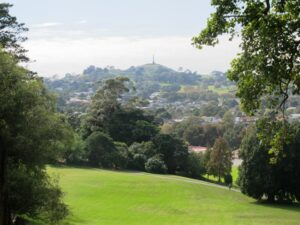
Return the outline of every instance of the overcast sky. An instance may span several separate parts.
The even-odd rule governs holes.
[[[230,62],[239,50],[238,46],[239,40],[229,42],[226,36],[222,37],[219,45],[215,48],[209,47],[199,50],[191,45],[191,38],[196,35],[205,27],[206,21],[213,9],[210,5],[210,0],[25,0],[8,0],[13,6],[10,13],[18,18],[19,22],[24,22],[30,30],[27,34],[29,38],[24,47],[29,50],[28,54],[32,61],[28,66],[32,70],[36,71],[42,76],[48,76],[56,74],[62,75],[66,73],[79,73],[89,65],[95,65],[101,67],[111,65],[122,69],[147,63],[152,62],[152,55],[155,55],[156,62],[176,69],[180,67],[201,73],[208,73],[214,70],[226,71],[229,67]]]

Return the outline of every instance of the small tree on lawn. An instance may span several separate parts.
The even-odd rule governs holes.
[[[208,173],[218,177],[218,181],[220,182],[221,181],[221,177],[223,177],[231,172],[232,160],[232,154],[228,144],[225,139],[221,138],[218,138],[215,142],[213,148],[211,152],[210,157],[208,164]]]

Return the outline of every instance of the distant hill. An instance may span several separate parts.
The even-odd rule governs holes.
[[[66,74],[62,79],[45,78],[45,81],[50,90],[56,91],[60,92],[62,90],[74,92],[86,92],[90,91],[95,88],[94,85],[98,81],[119,76],[124,76],[129,78],[133,82],[140,93],[145,97],[149,97],[153,93],[159,91],[162,84],[163,86],[170,85],[198,85],[201,79],[201,75],[192,72],[188,70],[183,72],[180,72],[159,64],[146,64],[139,66],[135,67],[133,66],[128,69],[124,70],[116,69],[113,67],[107,67],[103,68],[97,67],[92,65],[88,67],[80,74]]]
[[[190,70],[181,71],[177,71],[163,65],[152,63],[139,66],[133,66],[124,70],[118,69],[111,66],[103,68],[92,65],[88,67],[80,74],[66,74],[62,79],[45,78],[45,83],[51,91],[57,93],[59,101],[59,109],[71,111],[84,112],[91,98],[99,86],[99,82],[111,78],[122,76],[130,78],[130,87],[135,87],[135,91],[128,94],[127,99],[134,96],[141,98],[149,102],[147,107],[151,109],[166,108],[170,108],[170,112],[177,117],[181,117],[190,114],[199,114],[199,108],[208,104],[216,106],[220,104],[220,95],[228,93],[234,89],[234,84],[227,80],[226,76],[223,72],[215,71],[206,77]],[[221,116],[225,109],[215,108],[214,112],[218,112]],[[225,97],[231,101],[235,101],[234,94]]]

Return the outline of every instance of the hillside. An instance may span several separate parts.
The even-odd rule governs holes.
[[[224,113],[229,109],[239,111],[238,106],[238,101],[235,95],[235,87],[233,83],[228,81],[224,73],[215,71],[208,75],[201,75],[196,72],[180,69],[177,71],[160,64],[154,63],[133,67],[123,70],[117,69],[111,66],[103,68],[92,66],[87,67],[81,74],[67,74],[62,78],[45,78],[45,83],[50,91],[58,95],[58,109],[61,111],[84,113],[90,102],[92,97],[101,84],[101,81],[119,76],[130,78],[129,87],[132,91],[126,95],[124,99],[134,98],[138,97],[143,103],[141,106],[145,109],[154,110],[165,108],[174,119],[180,119],[189,116],[197,115],[222,117]]]
[[[273,224],[288,225],[299,224],[300,218],[300,208],[295,206],[288,206],[259,204],[238,192],[224,188],[216,187],[210,184],[195,180],[176,176],[164,175],[157,175],[135,172],[116,172],[97,169],[57,168],[49,168],[49,173],[59,175],[62,188],[65,193],[65,200],[73,213],[65,222],[70,224],[95,225],[103,224],[108,225],[120,224],[124,225],[128,224],[133,225],[147,224],[151,225],[170,224],[186,225],[199,224],[226,224],[230,225],[239,224],[249,224],[262,225]]]

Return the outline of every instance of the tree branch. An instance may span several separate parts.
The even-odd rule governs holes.
[[[269,12],[271,7],[270,2],[270,0],[265,0],[266,5],[266,9],[265,9],[264,13],[266,16]]]

